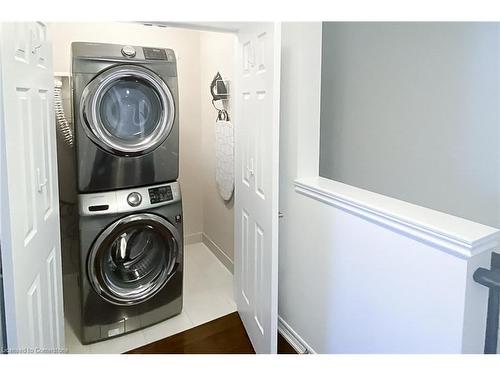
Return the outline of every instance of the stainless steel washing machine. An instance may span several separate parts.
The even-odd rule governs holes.
[[[138,186],[144,186],[172,181],[178,178],[179,163],[178,158],[179,138],[178,94],[176,56],[171,49],[96,43],[74,42],[72,46],[72,82],[76,145],[76,156],[78,189],[80,193],[107,191]]]
[[[101,193],[79,194],[80,272],[81,310],[81,341],[86,344],[106,339],[152,325],[180,313],[182,309],[183,269],[183,236],[181,195],[178,182]]]

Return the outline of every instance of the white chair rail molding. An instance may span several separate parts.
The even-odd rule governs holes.
[[[299,179],[295,180],[295,192],[315,200],[320,205],[321,223],[331,223],[322,231],[323,241],[335,257],[327,302],[333,306],[331,319],[332,351],[337,352],[448,353],[482,353],[484,349],[488,300],[488,289],[474,281],[473,274],[480,267],[489,268],[493,250],[497,250],[500,243],[500,231],[487,226],[320,177]]]

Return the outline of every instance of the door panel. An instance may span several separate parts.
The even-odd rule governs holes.
[[[257,353],[276,353],[277,325],[278,193],[279,119],[279,96],[281,44],[280,39],[280,25],[272,23],[253,23],[239,30],[239,42],[237,98],[236,144],[235,153],[236,164],[235,183],[235,297],[240,315],[252,343]]]
[[[52,122],[53,112],[51,108],[47,90],[39,90],[40,115],[41,127],[40,126],[41,137],[39,138],[42,142],[43,151],[42,160],[42,167],[40,173],[40,179],[49,181],[53,181],[53,170],[51,161],[55,159],[57,156],[53,154],[53,150],[52,139],[50,138]],[[53,185],[48,183],[46,189],[42,189],[41,192],[43,196],[43,212],[45,221],[52,213],[53,211],[53,201],[54,193],[52,190]]]
[[[1,106],[2,158],[1,198],[2,202],[2,261],[4,280],[7,344],[9,350],[33,351],[63,349],[64,343],[64,318],[63,313],[57,173],[55,141],[55,128],[53,110],[53,79],[50,42],[46,39],[47,33],[46,26],[41,23],[3,23],[0,27]]]

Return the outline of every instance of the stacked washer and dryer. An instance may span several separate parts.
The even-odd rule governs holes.
[[[181,194],[178,182],[179,149],[179,132],[176,55],[169,49],[77,42],[72,44],[72,85],[75,122],[76,158],[79,213],[81,316],[81,341],[87,344],[143,328],[178,314],[182,311],[183,273],[183,239]]]

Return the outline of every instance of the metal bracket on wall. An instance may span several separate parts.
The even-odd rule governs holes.
[[[218,112],[217,120],[229,121],[229,115],[225,105],[224,106],[224,101],[227,101],[229,98],[229,81],[223,80],[221,74],[217,72],[212,81],[210,85],[210,92],[212,96],[212,105]],[[223,107],[219,108],[214,104],[218,101],[221,101]]]
[[[500,254],[493,252],[491,262],[491,269],[479,268],[473,273],[473,279],[480,284],[489,288],[489,292],[487,318],[484,352],[486,354],[497,354],[497,349],[499,329],[500,309]]]

